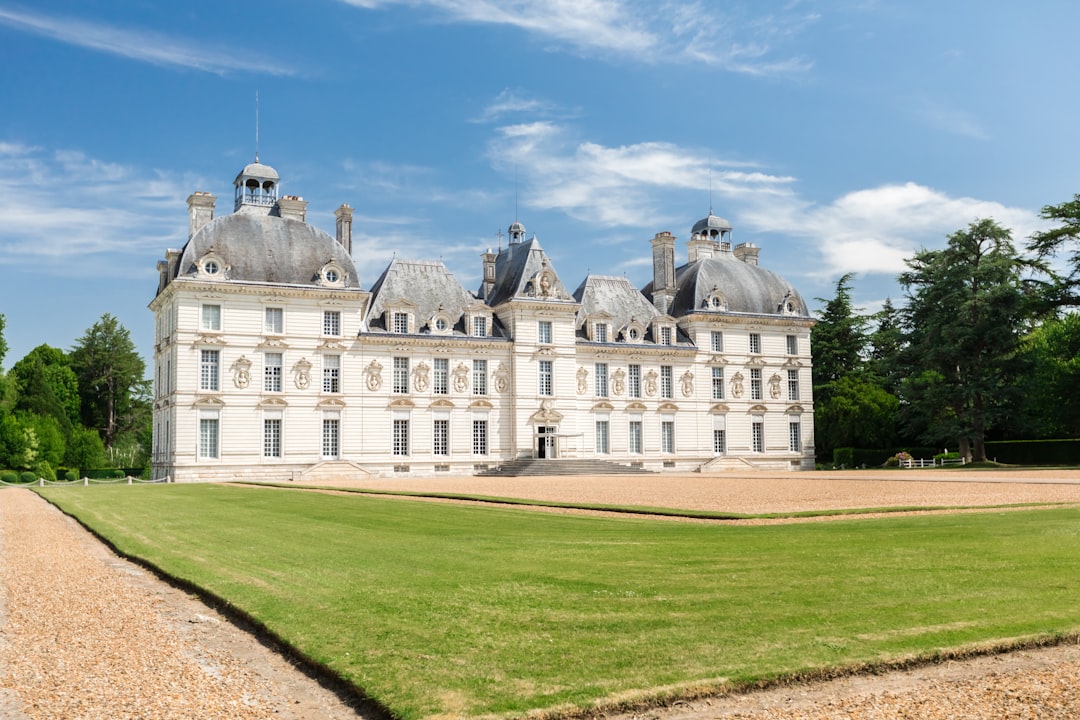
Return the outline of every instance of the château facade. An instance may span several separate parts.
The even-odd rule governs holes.
[[[758,248],[749,243],[732,246],[730,223],[711,213],[692,227],[686,264],[676,263],[676,237],[665,231],[652,238],[653,281],[640,290],[623,277],[590,274],[571,292],[537,240],[518,221],[509,226],[508,245],[481,255],[482,281],[477,291],[466,290],[441,262],[394,259],[368,289],[361,287],[352,248],[352,208],[337,208],[334,237],[306,223],[306,202],[295,196],[279,196],[279,173],[256,159],[235,177],[233,213],[215,218],[216,197],[199,191],[188,197],[190,226],[188,243],[158,262],[159,284],[150,308],[155,316],[153,477],[183,482],[234,479],[312,480],[330,476],[472,474],[518,458],[597,458],[658,471],[718,471],[726,469],[810,469],[814,468],[810,330],[813,323],[803,298],[782,277],[758,265]]]

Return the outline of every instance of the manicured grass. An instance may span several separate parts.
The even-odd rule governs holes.
[[[1080,510],[1072,508],[741,527],[632,518],[599,518],[383,498],[208,485],[44,489],[42,494],[112,541],[123,552],[146,559],[173,575],[195,583],[241,608],[306,654],[334,669],[404,719],[440,715],[522,714],[532,709],[577,706],[671,688],[742,682],[834,666],[879,661],[984,642],[1076,632],[1080,625]]]

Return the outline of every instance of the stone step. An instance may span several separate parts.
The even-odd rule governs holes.
[[[479,476],[503,477],[558,475],[636,474],[656,474],[652,471],[615,462],[593,459],[548,459],[526,458],[506,462],[478,474]]]

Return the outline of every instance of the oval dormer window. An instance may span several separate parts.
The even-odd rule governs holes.
[[[204,262],[203,268],[204,272],[208,275],[215,275],[219,273],[220,269],[220,265],[214,260],[208,260]]]
[[[336,283],[340,280],[340,275],[336,269],[331,268],[326,270],[325,275],[325,280],[329,283]]]
[[[637,328],[630,328],[628,331],[628,335],[631,340],[637,340],[639,337],[639,332]]]
[[[440,331],[445,331],[447,328],[447,321],[443,318],[438,318],[435,323],[436,329]]]

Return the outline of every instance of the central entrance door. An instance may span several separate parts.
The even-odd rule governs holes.
[[[551,458],[555,458],[557,453],[556,437],[555,436],[556,428],[552,426],[538,426],[536,437],[536,457],[540,459]]]

